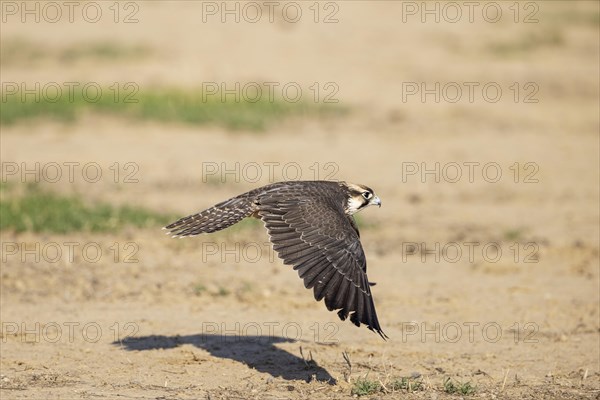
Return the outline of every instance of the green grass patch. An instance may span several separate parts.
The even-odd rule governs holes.
[[[394,391],[403,391],[412,392],[422,390],[424,389],[422,381],[413,378],[407,377],[402,377],[396,379],[392,381],[390,385],[390,389]]]
[[[7,125],[38,118],[48,118],[65,122],[72,122],[85,113],[96,113],[127,118],[132,120],[155,121],[165,123],[182,123],[192,125],[210,125],[221,126],[231,130],[245,130],[258,131],[263,130],[270,124],[292,116],[309,117],[319,117],[345,114],[347,109],[333,104],[310,103],[304,100],[294,103],[276,97],[270,98],[265,88],[261,96],[247,94],[236,99],[232,94],[222,98],[220,94],[204,94],[200,88],[186,90],[175,88],[153,88],[140,90],[138,84],[130,83],[101,87],[93,83],[83,83],[71,89],[57,85],[42,85],[35,91],[41,94],[36,98],[32,93],[22,97],[23,88],[17,87],[10,87],[11,92],[2,93],[2,108],[0,112],[0,125]],[[28,84],[25,89],[30,90],[35,88],[35,84]]]
[[[26,39],[17,37],[5,40],[0,48],[0,66],[9,66],[13,65],[28,66],[34,65],[43,61],[54,61],[66,64],[77,62],[81,60],[89,59],[95,61],[141,60],[152,54],[152,50],[148,47],[141,45],[125,45],[120,43],[107,41],[88,42],[57,48],[51,48],[44,44],[37,43]]]
[[[504,232],[504,239],[508,241],[517,241],[521,239],[522,239],[523,233],[524,232],[520,229],[516,228],[514,229],[510,229]]]
[[[476,389],[470,382],[459,382],[449,377],[443,383],[445,393],[450,394],[471,395],[475,395]]]
[[[379,225],[372,217],[363,215],[357,213],[353,215],[353,216],[357,225],[359,229],[359,231],[373,229],[373,228],[377,228]]]
[[[567,2],[561,3],[557,2],[552,8],[544,7],[540,12],[538,19],[546,24],[555,26],[578,27],[598,28],[600,25],[600,13],[597,5],[592,2]]]
[[[34,232],[61,233],[61,234],[79,231],[104,232],[116,231],[126,226],[160,228],[174,219],[172,215],[161,214],[141,208],[128,206],[116,207],[106,203],[87,204],[80,198],[76,196],[66,196],[42,190],[36,186],[28,186],[23,195],[12,195],[3,189],[0,201],[0,230],[12,229],[17,232],[29,231]]]
[[[196,296],[200,296],[207,291],[207,289],[205,285],[201,283],[194,284],[193,291]]]
[[[0,182],[0,194],[2,194],[2,195],[6,192],[13,189],[15,186],[16,185],[15,182],[10,181],[6,181],[4,182]]]
[[[105,60],[115,61],[116,60],[139,60],[148,56],[153,52],[150,48],[140,45],[124,45],[112,42],[95,42],[72,46],[64,49],[58,53],[59,60],[66,63],[75,62],[82,59]]]
[[[521,56],[524,54],[529,53],[542,48],[558,47],[563,45],[565,41],[562,31],[554,28],[550,28],[548,29],[528,32],[520,35],[513,40],[499,41],[492,42],[488,46],[489,51],[492,53],[502,57]]]
[[[260,230],[264,229],[264,224],[261,219],[255,218],[245,218],[239,222],[223,230],[223,232],[228,232],[229,234],[238,232],[242,232],[250,230]]]
[[[366,378],[358,378],[354,383],[351,392],[352,395],[361,396],[370,395],[378,392],[382,390],[382,387],[380,383],[376,381],[370,380]]]
[[[0,48],[0,66],[5,67],[11,65],[29,65],[38,61],[46,57],[48,53],[43,46],[35,44],[24,39],[17,38],[10,40],[4,40]]]

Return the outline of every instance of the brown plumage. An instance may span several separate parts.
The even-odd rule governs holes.
[[[304,282],[305,287],[314,291],[314,296],[317,301],[324,299],[328,311],[338,310],[338,316],[344,321],[348,316],[355,325],[364,324],[383,338],[387,338],[380,327],[366,273],[366,259],[359,237],[359,233],[352,214],[370,205],[382,205],[379,199],[369,187],[342,182],[320,181],[291,181],[271,184],[248,192],[227,200],[199,213],[185,217],[165,227],[175,238],[214,232],[228,227],[250,216],[260,218],[266,227],[274,249],[285,264],[292,265]]]

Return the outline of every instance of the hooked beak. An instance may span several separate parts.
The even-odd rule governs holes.
[[[377,205],[377,206],[381,207],[381,201],[379,197],[378,196],[374,196],[371,200],[369,204],[373,205]]]

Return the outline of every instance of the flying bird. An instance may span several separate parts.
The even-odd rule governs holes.
[[[274,249],[286,265],[292,265],[304,282],[305,288],[314,290],[314,296],[317,301],[324,299],[328,311],[336,311],[341,320],[349,319],[357,326],[363,324],[383,338],[387,338],[379,324],[370,287],[375,284],[368,282],[366,259],[359,237],[359,232],[353,214],[371,205],[381,206],[381,201],[369,187],[340,181],[286,181],[267,185],[239,195],[198,213],[180,219],[165,227],[173,237],[183,237],[215,232],[226,228],[249,216],[263,220]]]

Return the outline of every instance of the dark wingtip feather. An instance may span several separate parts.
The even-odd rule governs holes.
[[[381,338],[385,341],[386,341],[390,338],[379,328],[373,328],[369,327],[370,330],[379,334]]]
[[[348,311],[347,313],[344,309],[340,309],[337,314],[342,321],[345,321],[348,315]]]
[[[353,312],[350,316],[350,321],[355,325],[358,327],[360,327],[360,323],[361,324],[358,318],[357,312]]]

